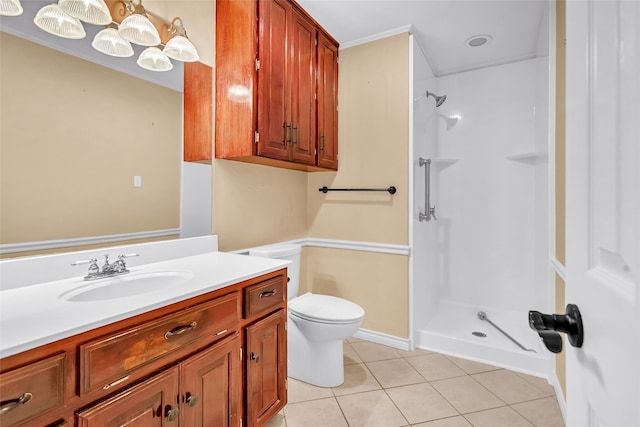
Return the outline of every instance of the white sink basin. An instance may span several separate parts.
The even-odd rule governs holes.
[[[193,273],[182,271],[167,271],[161,272],[130,274],[97,280],[93,282],[89,282],[66,292],[60,295],[60,298],[67,301],[80,302],[86,302],[106,300],[129,297],[158,291],[185,283],[193,277]]]

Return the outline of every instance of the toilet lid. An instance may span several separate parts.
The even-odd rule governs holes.
[[[341,298],[325,295],[321,295],[306,293],[290,301],[288,307],[291,313],[297,316],[311,321],[316,320],[328,323],[347,323],[359,320],[364,316],[364,310],[356,304],[347,300]]]

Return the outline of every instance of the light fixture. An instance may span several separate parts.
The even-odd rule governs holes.
[[[106,25],[111,23],[112,19],[108,8],[104,1],[105,0],[59,0],[57,5],[68,14],[85,22],[96,25]]]
[[[193,44],[188,39],[182,21],[180,17],[175,17],[171,23],[169,30],[170,33],[175,34],[166,44],[163,51],[169,58],[185,62],[194,62],[199,60],[199,56],[197,51]],[[181,22],[179,28],[175,25],[178,20]]]
[[[7,16],[18,16],[23,13],[23,9],[20,0],[0,0],[0,15]]]
[[[475,35],[469,38],[464,43],[471,47],[479,47],[484,45],[492,41],[492,36],[487,34],[478,34],[480,35]]]
[[[134,51],[130,43],[121,37],[115,24],[110,24],[108,27],[97,33],[92,42],[93,47],[100,52],[111,56],[120,57],[129,57],[133,55]]]
[[[58,4],[51,4],[44,7],[38,11],[34,19],[34,22],[38,27],[47,32],[60,37],[72,39],[81,39],[87,36],[80,21],[76,18],[69,15],[62,10]]]
[[[156,46],[160,44],[161,40],[157,29],[149,19],[147,16],[141,0],[133,10],[132,13],[121,22],[118,30],[120,34],[124,39],[136,44],[144,46]],[[132,2],[129,6],[132,7]]]
[[[159,48],[155,47],[147,47],[140,55],[136,63],[141,67],[148,70],[161,72],[164,71],[168,71],[172,69],[173,65],[169,59]]]

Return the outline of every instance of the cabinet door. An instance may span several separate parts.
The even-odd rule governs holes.
[[[318,87],[317,94],[318,116],[318,166],[325,168],[336,170],[338,169],[338,86],[337,78],[338,76],[338,47],[320,32],[318,39]]]
[[[286,323],[287,319],[286,310],[282,309],[247,327],[246,335],[247,343],[246,369],[247,381],[247,414],[249,426],[262,426],[269,419],[282,409],[286,403],[287,355],[286,332]]]
[[[179,419],[178,402],[178,368],[174,367],[118,394],[117,395],[82,412],[77,415],[78,427],[113,427],[117,426],[146,427],[178,426]]]
[[[242,370],[240,358],[241,339],[238,333],[224,340],[188,359],[180,365],[181,413],[181,426],[198,427],[207,426],[214,427],[231,426],[235,427],[239,426],[242,412]]]
[[[315,166],[316,128],[316,107],[315,103],[316,75],[316,27],[301,13],[296,9],[292,8],[288,36],[290,53],[288,86],[290,91],[291,101],[291,112],[292,134],[291,139],[292,161]]]
[[[290,160],[289,147],[292,136],[292,127],[290,115],[290,99],[288,94],[287,57],[288,53],[287,44],[287,22],[291,7],[286,0],[275,0],[273,1],[258,1],[259,27],[259,51],[260,68],[257,74],[258,104],[257,110],[259,139],[257,146],[257,155],[275,159]]]

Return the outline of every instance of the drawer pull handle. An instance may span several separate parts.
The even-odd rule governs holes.
[[[171,330],[166,332],[164,336],[167,340],[174,336],[183,334],[184,333],[192,330],[196,328],[197,324],[198,323],[194,321],[189,324],[180,326],[179,326]]]
[[[227,329],[223,329],[225,330],[220,331],[215,334],[215,336],[219,336],[225,334],[227,331]]]
[[[129,379],[129,377],[128,375],[126,376],[104,386],[103,385],[103,390],[108,390],[108,389],[117,385]]]
[[[16,399],[12,399],[1,403],[0,408],[0,416],[20,406],[29,402],[33,396],[31,392],[26,392]]]
[[[275,290],[271,290],[269,291],[265,291],[261,293],[260,292],[259,299],[270,297],[276,294],[276,292]]]

